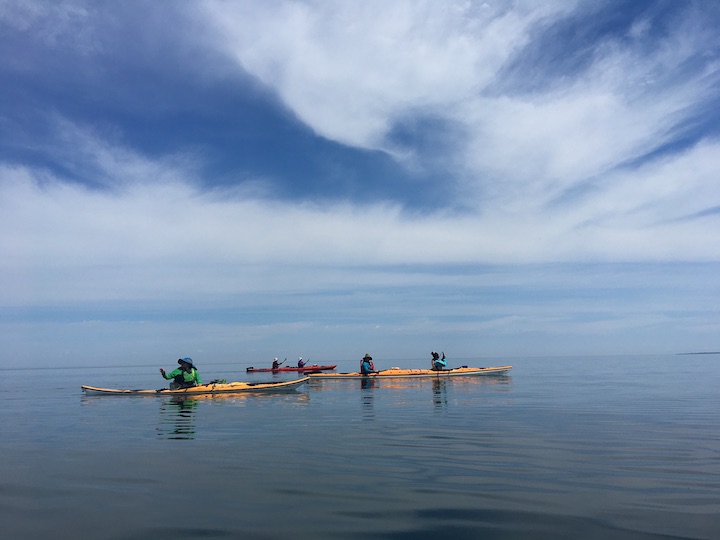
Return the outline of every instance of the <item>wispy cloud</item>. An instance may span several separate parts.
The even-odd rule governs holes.
[[[540,59],[531,53],[539,41],[548,48],[557,25],[594,17],[593,7],[569,2],[520,4],[499,10],[486,4],[393,3],[391,8],[383,4],[274,3],[263,6],[206,2],[206,10],[224,31],[222,44],[242,66],[277,91],[290,108],[321,135],[351,144],[385,150],[407,158],[388,138],[396,124],[414,113],[449,119],[461,131],[464,142],[454,139],[456,155],[448,171],[448,189],[457,190],[465,205],[482,210],[501,207],[512,213],[532,213],[568,191],[611,175],[617,180],[616,169],[651,157],[655,151],[682,137],[699,137],[686,131],[714,107],[719,79],[718,41],[713,28],[695,9],[679,12],[670,27],[645,15],[619,32],[596,35],[581,45],[593,51],[581,68],[567,73],[550,72],[544,84],[538,84],[538,68],[527,63],[532,60],[551,67],[556,58]],[[563,51],[561,45],[551,44],[561,54],[573,56],[577,51]],[[535,80],[527,86],[522,72]],[[511,74],[512,87],[503,81]],[[503,71],[512,62],[512,74]]]
[[[233,55],[244,68],[278,91],[283,100],[306,122],[324,136],[354,145],[378,148],[395,120],[408,111],[454,107],[473,99],[484,87],[493,82],[497,72],[513,53],[528,42],[531,25],[544,17],[564,13],[574,2],[533,3],[519,2],[510,9],[502,3],[492,7],[487,3],[385,2],[374,1],[361,3],[293,2],[235,4],[210,1],[204,3],[205,10],[223,31],[219,45]]]

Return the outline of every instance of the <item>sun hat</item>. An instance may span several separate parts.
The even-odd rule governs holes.
[[[184,358],[178,359],[178,364],[180,364],[184,363],[188,364],[193,368],[195,368],[192,358],[186,357]]]

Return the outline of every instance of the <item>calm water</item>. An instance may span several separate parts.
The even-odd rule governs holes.
[[[326,381],[305,386],[292,394],[225,397],[180,401],[167,397],[82,397],[79,385],[161,388],[158,366],[38,370],[5,370],[0,411],[0,520],[3,538],[176,539],[180,538],[415,539],[446,537],[457,539],[720,539],[720,356],[705,356],[548,358],[501,360],[460,360],[469,366],[513,364],[510,376],[449,380],[379,381],[363,388],[360,381]],[[246,365],[214,365],[197,359],[204,379],[269,380],[272,374],[244,374]],[[377,361],[376,366],[418,367],[421,361]],[[356,361],[339,364],[339,371],[355,369]]]

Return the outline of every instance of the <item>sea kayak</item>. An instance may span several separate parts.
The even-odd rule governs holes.
[[[357,372],[343,373],[313,373],[308,375],[311,380],[342,379],[370,379],[374,378],[378,379],[391,378],[436,378],[487,375],[506,375],[512,368],[512,366],[484,367],[463,367],[442,370],[420,369],[407,369],[393,368],[366,375]]]
[[[336,365],[307,365],[302,367],[290,367],[268,368],[259,368],[249,367],[245,370],[249,373],[256,372],[314,372],[328,370],[334,370],[336,367]]]
[[[213,394],[227,394],[253,392],[277,392],[292,391],[309,380],[308,376],[302,378],[288,381],[251,383],[245,382],[217,383],[204,384],[182,389],[174,389],[165,388],[157,390],[149,389],[122,389],[102,388],[90,386],[80,386],[86,395],[137,395],[141,396],[158,395],[190,395]]]

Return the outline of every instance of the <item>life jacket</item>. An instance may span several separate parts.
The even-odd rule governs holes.
[[[195,368],[191,368],[190,372],[182,370],[180,374],[172,378],[177,385],[187,386],[194,386],[196,379],[196,374],[197,370]]]

